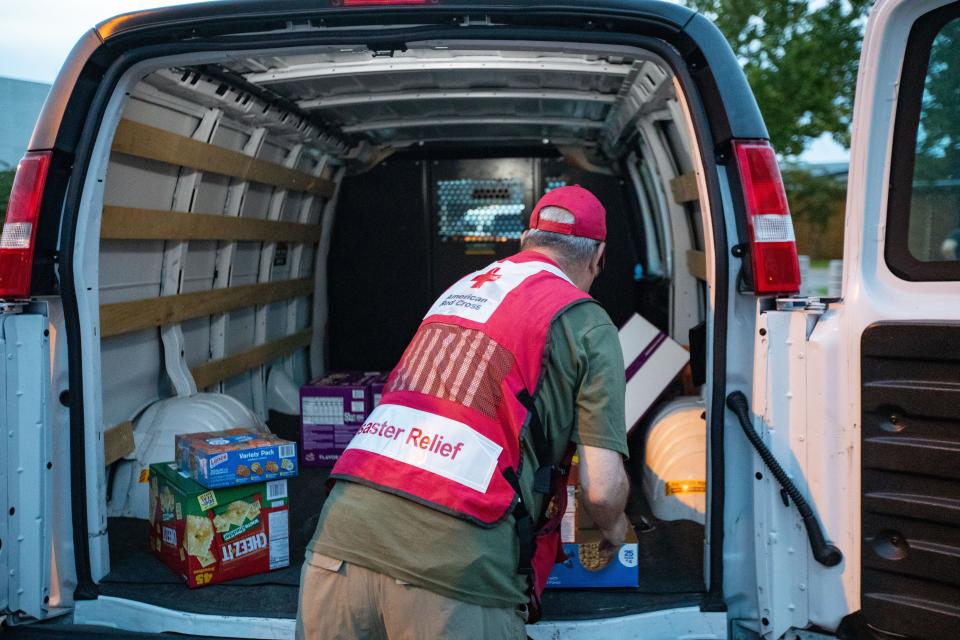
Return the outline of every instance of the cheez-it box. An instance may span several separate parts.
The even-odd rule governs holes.
[[[300,391],[301,401],[301,439],[302,463],[306,466],[333,466],[373,408],[370,384],[380,374],[372,373],[349,372],[331,374],[302,386]]]
[[[285,479],[218,489],[207,489],[179,471],[175,462],[150,465],[150,530],[148,543],[151,551],[184,579],[191,589],[289,566],[289,535],[287,483]]]

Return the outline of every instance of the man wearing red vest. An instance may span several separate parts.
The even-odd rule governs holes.
[[[567,469],[575,449],[579,456],[583,505],[604,534],[608,554],[622,543],[629,525],[623,511],[629,489],[622,461],[627,454],[624,412],[624,368],[616,330],[604,310],[586,294],[601,268],[606,237],[605,209],[591,193],[577,185],[549,191],[535,206],[519,253],[459,280],[434,303],[388,380],[382,398],[330,473],[335,483],[323,509],[303,567],[297,625],[299,638],[525,638],[524,621],[539,616],[540,594],[559,552],[558,522],[563,513]]]

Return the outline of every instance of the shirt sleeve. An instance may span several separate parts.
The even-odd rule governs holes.
[[[571,440],[578,444],[614,450],[628,458],[625,421],[625,380],[623,358],[616,328],[608,318],[605,322],[592,327],[583,333],[578,345],[578,386],[576,391],[575,420]]]

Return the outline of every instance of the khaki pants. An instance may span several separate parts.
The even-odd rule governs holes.
[[[295,637],[299,640],[374,640],[493,639],[526,640],[525,626],[516,608],[484,607],[455,600],[373,571],[320,554],[309,553],[302,570]]]

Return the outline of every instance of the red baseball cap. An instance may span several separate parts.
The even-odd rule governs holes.
[[[578,185],[572,185],[554,189],[545,194],[535,205],[530,218],[530,228],[556,233],[588,238],[604,242],[606,238],[605,209],[599,200],[589,191]],[[573,214],[575,220],[572,224],[540,219],[540,211],[549,205],[565,209]]]

